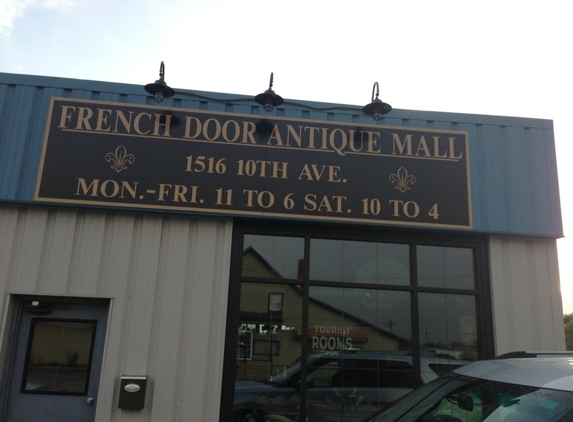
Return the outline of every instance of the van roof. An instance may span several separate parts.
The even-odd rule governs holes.
[[[523,385],[567,391],[573,391],[573,356],[540,356],[533,358],[516,358],[500,359],[474,362],[456,369],[455,373],[488,380]]]

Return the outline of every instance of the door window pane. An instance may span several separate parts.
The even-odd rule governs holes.
[[[310,420],[360,420],[384,405],[391,402],[414,387],[414,376],[411,348],[410,294],[406,292],[380,291],[369,289],[326,287],[312,286],[309,291],[308,364],[307,391],[307,413]]]
[[[410,284],[409,258],[409,246],[404,244],[381,243],[323,239],[311,239],[310,261],[310,278],[316,280],[394,285],[400,285],[404,286]]]
[[[241,286],[240,309],[240,317],[238,325],[238,352],[236,364],[234,403],[235,420],[248,420],[252,417],[256,420],[261,420],[262,414],[273,414],[296,420],[299,410],[301,379],[300,371],[303,291],[302,286],[295,285],[242,282]],[[269,297],[282,297],[281,312],[270,309],[276,305]]]
[[[449,288],[464,289],[474,289],[475,283],[474,279],[473,250],[469,248],[462,248],[431,246],[417,246],[418,285],[425,287]]]
[[[244,242],[242,264],[242,276],[247,277],[273,278],[284,279],[301,279],[304,266],[304,239],[297,237],[254,235],[244,235]]]
[[[96,321],[84,322],[42,319],[33,319],[32,324],[32,332],[28,352],[22,392],[31,393],[86,394],[94,334],[96,325]]]
[[[419,293],[419,309],[420,343],[423,351],[452,357],[456,359],[467,360],[478,360],[478,344],[475,297],[463,295],[431,293]]]
[[[312,286],[309,291],[309,345],[312,352],[320,352],[354,350],[409,350],[411,337],[410,294],[406,292],[386,291],[370,289],[364,289]],[[337,336],[343,340],[334,341]]]

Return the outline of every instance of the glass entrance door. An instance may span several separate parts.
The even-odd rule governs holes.
[[[482,272],[485,243],[461,238],[442,245],[437,239],[401,236],[367,235],[353,232],[339,238],[332,232],[282,231],[276,234],[258,228],[241,231],[236,255],[238,271],[233,278],[230,293],[230,313],[229,323],[237,328],[227,344],[228,368],[225,378],[233,387],[223,391],[223,415],[237,422],[274,420],[324,422],[360,420],[409,391],[471,361],[488,356],[490,342],[485,327],[487,305],[485,299],[486,278]]]

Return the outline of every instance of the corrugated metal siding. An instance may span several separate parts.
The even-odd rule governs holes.
[[[377,123],[382,125],[408,127],[460,130],[469,132],[474,230],[480,232],[550,237],[557,238],[563,236],[552,122],[547,120],[400,110],[394,110]],[[23,202],[33,201],[34,193],[50,98],[56,96],[142,104],[155,104],[141,86],[32,76],[0,74],[0,200]],[[161,104],[171,107],[267,115],[254,101],[253,97],[193,91],[184,91]],[[361,107],[287,100],[284,105],[276,109],[271,115],[366,124],[375,124],[372,119],[362,114]]]
[[[557,248],[554,240],[496,238],[489,239],[493,314],[494,320],[494,339],[497,354],[519,350],[565,350],[565,341],[557,259]]]
[[[0,292],[5,299],[8,293],[37,294],[111,298],[111,305],[96,421],[104,422],[133,420],[130,415],[117,409],[117,378],[122,374],[150,376],[148,391],[151,399],[137,419],[143,421],[212,421],[218,419],[221,386],[232,228],[232,221],[104,213],[67,210],[52,210],[3,206],[0,211]],[[0,315],[5,315],[6,299],[0,302]]]

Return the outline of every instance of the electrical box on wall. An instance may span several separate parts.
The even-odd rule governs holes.
[[[122,376],[120,380],[120,388],[118,404],[118,408],[122,409],[135,410],[143,409],[145,404],[145,396],[146,392],[147,376]]]

